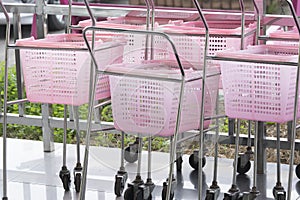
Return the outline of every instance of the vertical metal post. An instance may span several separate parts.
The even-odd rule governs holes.
[[[49,152],[54,151],[54,142],[53,131],[52,131],[48,120],[49,118],[50,112],[49,105],[47,104],[42,104],[42,126],[43,136],[44,150],[45,152]],[[46,37],[45,36],[45,23],[44,8],[45,4],[44,1],[40,0],[37,0],[36,3],[36,19],[37,37],[38,39]]]
[[[266,172],[266,148],[264,144],[265,138],[265,130],[264,123],[262,122],[258,122],[257,125],[258,126],[257,129],[258,133],[257,135],[258,139],[257,148],[258,153],[257,160],[257,173],[260,174],[265,174]]]
[[[17,91],[18,99],[22,99],[23,97],[23,83],[21,70],[20,63],[20,51],[21,50],[17,49],[15,51],[16,73],[16,77]],[[18,39],[22,38],[21,27],[20,18],[20,14],[18,13],[14,13],[13,16],[13,28],[14,42]],[[19,116],[23,116],[24,114],[24,103],[20,103],[19,106]]]
[[[10,37],[10,20],[7,12],[4,6],[3,5],[1,0],[0,1],[0,5],[3,11],[6,18],[7,25],[6,26],[6,30],[5,49],[5,63],[4,74],[4,78],[3,105],[3,142],[2,146],[3,150],[3,158],[2,181],[3,179],[2,186],[3,191],[2,196],[2,200],[6,200],[8,199],[7,192],[7,101],[8,95],[7,97],[8,79],[8,45]]]
[[[43,138],[43,142],[44,152],[50,152],[54,151],[54,137],[53,132],[51,129],[49,121],[49,112],[50,114],[49,104],[43,104],[41,105],[42,111],[42,126]]]
[[[299,87],[300,64],[300,57],[299,52],[300,54],[300,47],[298,50],[298,63],[296,77],[295,90],[294,109],[293,116],[292,131],[290,139],[291,143],[290,148],[290,157],[288,183],[287,196],[287,200],[290,200],[291,198],[292,187],[294,159],[295,145],[296,130],[297,116],[298,111]],[[299,36],[300,34],[300,26],[299,21],[292,3],[291,0],[286,0],[289,6],[298,31]],[[299,39],[299,43],[300,45],[300,41]]]

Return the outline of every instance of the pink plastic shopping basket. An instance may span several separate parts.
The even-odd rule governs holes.
[[[226,51],[217,53],[217,56],[241,59],[246,59],[249,61],[254,60],[257,62],[220,61],[225,100],[225,112],[228,117],[251,120],[268,121],[282,123],[293,119],[295,89],[296,81],[296,67],[277,64],[260,63],[259,61],[286,62],[293,62],[297,63],[298,55],[298,48],[289,46],[269,45],[260,45],[258,46],[254,46],[246,50],[238,51]]]
[[[180,87],[180,83],[152,79],[150,78],[137,78],[125,76],[110,76],[112,107],[114,120],[114,124],[117,129],[132,133],[148,135],[170,136],[174,134],[176,121],[179,98]],[[183,132],[189,130],[198,129],[200,121],[200,105],[201,101],[202,79],[197,80],[185,83],[181,115],[179,132]],[[181,76],[178,66],[175,70],[171,64],[157,61],[153,63],[137,64],[122,64],[110,66],[109,71],[123,72],[126,74],[131,74],[149,76],[156,76],[164,78],[180,78]],[[216,103],[216,99],[218,87],[219,75],[208,77],[205,89],[206,93],[204,98],[205,104],[205,116],[211,116],[214,110]],[[186,79],[190,79],[202,76],[202,70],[195,71],[191,68],[185,70],[186,75]],[[210,121],[205,121],[205,127],[209,127]]]
[[[181,60],[185,60],[190,62],[194,64],[194,68],[198,69],[202,66],[203,62],[204,51],[205,43],[205,29],[201,21],[192,21],[194,22],[176,23],[171,23],[167,25],[160,26],[160,29],[164,32],[170,34],[173,41],[176,47]],[[237,50],[241,49],[241,38],[236,36],[241,35],[241,25],[236,23],[231,22],[227,23],[226,21],[222,22],[222,23],[214,21],[208,21],[209,29],[209,34],[210,34],[208,46],[208,56],[214,56],[217,51],[225,50],[228,49]],[[253,45],[254,41],[256,26],[255,24],[246,24],[244,44],[243,48],[245,48],[249,45]]]
[[[124,53],[123,58],[125,62],[134,62],[142,60],[145,60],[145,52],[140,49],[145,49],[147,36],[145,35],[138,34],[134,34],[129,31],[125,31],[124,34],[125,40],[126,38],[126,43],[124,47]],[[102,21],[96,22],[96,26],[102,28],[115,28],[125,30],[146,30],[145,19],[141,18],[132,20],[131,18],[127,17],[121,17],[115,18],[111,17],[104,21]],[[82,27],[90,26],[91,24],[91,20],[86,20],[85,21],[81,21],[78,25]],[[156,37],[155,42],[156,42],[156,46],[157,48],[157,43],[161,43],[161,38]],[[166,40],[163,40],[165,44],[160,44],[161,48],[165,46]],[[155,53],[156,57],[153,59],[157,59],[157,53]],[[155,26],[158,26],[157,22]]]
[[[81,51],[78,49],[86,48],[82,35],[78,34],[53,34],[55,35],[50,35],[44,39],[35,40],[34,38],[22,39],[16,42],[16,46],[33,47],[31,48],[21,48],[20,53],[21,63],[24,76],[26,92],[28,100],[32,102],[43,103],[61,104],[76,105],[80,105],[88,102],[88,98],[90,74],[91,62],[90,56],[87,50]],[[102,55],[96,57],[103,67],[114,62],[120,62],[120,57],[123,53],[123,46],[119,44],[119,46],[98,52]],[[100,99],[110,97],[109,82],[108,76],[100,75],[97,81],[97,89],[95,97],[96,99]],[[108,35],[103,35],[103,39],[98,35],[95,41],[95,49],[107,44],[113,40],[113,37]],[[116,39],[114,42],[119,43]]]

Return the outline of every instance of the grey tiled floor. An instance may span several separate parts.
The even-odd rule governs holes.
[[[62,159],[62,144],[56,144],[56,151],[49,153],[43,153],[43,142],[24,140],[8,139],[8,178],[8,196],[10,200],[53,200],[58,199],[69,200],[78,199],[78,196],[72,187],[71,192],[64,192],[58,173],[61,167]],[[113,192],[114,178],[115,172],[119,169],[120,150],[100,147],[92,147],[90,153],[88,180],[86,199],[91,200],[104,200],[123,199],[122,197],[116,198]],[[177,187],[175,193],[175,199],[182,200],[192,200],[197,199],[197,171],[192,170],[188,163],[188,156],[183,156],[184,161],[182,173],[177,173]],[[153,175],[153,180],[156,185],[153,195],[153,199],[161,199],[160,196],[163,182],[167,178],[168,172],[168,154],[154,152],[152,165]],[[258,198],[262,200],[269,199],[273,199],[272,190],[276,181],[276,165],[272,163],[267,163],[267,174],[258,176],[258,188],[261,194]],[[231,186],[232,174],[232,160],[222,158],[219,162],[219,176],[218,181],[221,188],[221,193],[219,199],[222,199],[223,195]],[[241,191],[248,191],[252,186],[252,168],[247,175],[237,175],[237,182]],[[204,190],[211,184],[212,179],[213,159],[208,156],[206,165],[203,170],[204,174]],[[75,145],[68,145],[68,167],[72,170],[75,165]],[[293,185],[292,200],[300,199],[300,183],[295,175]],[[126,167],[129,174],[129,181],[134,179],[136,164],[131,164],[127,163]],[[287,187],[288,166],[283,165],[282,181],[285,188]],[[146,175],[146,153],[144,153],[142,175],[144,179]],[[2,172],[1,175],[0,193],[2,197]],[[2,147],[2,139],[0,143]],[[0,167],[2,168],[2,162]]]

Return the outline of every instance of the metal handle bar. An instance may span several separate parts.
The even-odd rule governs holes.
[[[7,24],[10,24],[10,21],[8,13],[5,7],[2,2],[2,0],[0,0],[0,5],[2,9],[6,19]]]
[[[291,141],[290,152],[289,174],[288,184],[287,199],[288,200],[292,199],[291,198],[293,173],[294,158],[295,146],[296,126],[298,106],[299,85],[300,65],[300,46],[299,44],[298,57],[298,64],[296,78],[295,94],[294,105],[294,109],[292,127],[292,131],[290,141]],[[288,4],[293,17],[300,37],[300,28],[298,19],[291,0],[286,0]]]
[[[96,24],[96,20],[93,14],[91,9],[87,0],[84,0],[84,3],[87,9],[88,13],[89,14],[92,21],[92,26],[95,26]]]
[[[297,15],[293,6],[293,4],[291,0],[286,0],[288,4],[294,20],[295,22],[295,24],[297,28],[299,34],[300,36],[300,27]]]
[[[208,32],[209,27],[207,22],[203,14],[199,4],[197,0],[193,0],[195,6],[197,10],[204,25],[206,32]]]
[[[127,32],[135,34],[145,35],[158,36],[165,38],[170,44],[175,55],[176,60],[177,62],[183,78],[185,77],[185,73],[179,57],[178,53],[174,44],[170,37],[166,34],[161,32],[152,31],[144,30],[131,30],[115,28],[109,28],[91,27],[92,26],[84,28],[83,32],[83,36],[88,49],[90,53],[92,52],[92,49],[87,38],[87,32],[90,31],[101,31],[120,32]],[[97,63],[95,58],[93,54],[92,53],[91,56],[94,63]],[[98,67],[97,64],[96,67]]]
[[[253,2],[254,8],[257,13],[257,15],[260,15],[261,14],[259,10],[258,6],[256,2],[256,0],[253,0]]]

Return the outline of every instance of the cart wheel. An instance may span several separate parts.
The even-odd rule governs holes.
[[[273,193],[274,199],[279,200],[280,199],[284,199],[285,200],[286,198],[286,191],[285,193],[283,186],[282,188],[278,187],[276,188],[275,186],[272,191]],[[281,191],[279,194],[278,191]]]
[[[151,191],[148,198],[144,197],[143,190],[138,189],[136,193],[136,200],[152,200],[152,196]]]
[[[298,164],[295,169],[296,176],[297,176],[299,180],[300,178],[300,164]]]
[[[278,194],[276,200],[285,200],[287,198],[282,194]]]
[[[180,157],[177,157],[179,158],[175,161],[176,163],[176,167],[177,171],[182,171],[182,166],[183,160],[181,155]]]
[[[70,178],[70,174],[63,174],[61,177],[61,178],[63,185],[63,189],[64,187],[65,191],[69,191],[70,189],[70,182],[71,182]]]
[[[124,158],[127,162],[132,163],[136,162],[138,159],[138,149],[136,148],[134,148],[134,151],[131,151],[131,147],[130,146],[126,148],[125,147]]]
[[[196,170],[198,169],[198,164],[199,160],[198,162],[198,157],[195,157],[195,154],[191,154],[189,158],[189,162],[190,166]],[[202,169],[205,165],[206,163],[206,159],[204,156],[202,159]]]
[[[214,200],[214,198],[213,194],[210,194],[210,193],[206,195],[205,200]]]
[[[143,195],[143,191],[139,190],[138,189],[136,196],[136,200],[152,200],[152,196],[151,193],[147,199],[144,199]]]
[[[129,187],[131,188],[127,188],[125,191],[124,196],[124,200],[133,200],[134,198],[133,188]]]
[[[250,161],[246,161],[248,162],[243,166],[241,166],[241,157],[238,158],[237,168],[237,172],[240,174],[244,174],[248,172],[250,170],[251,166],[251,162]]]
[[[162,200],[165,200],[167,195],[167,185],[165,184],[163,185],[162,196]],[[171,191],[171,195],[170,200],[172,200],[174,197],[174,192]]]
[[[74,180],[75,190],[76,192],[80,192],[81,180],[81,174],[80,173],[76,173]]]
[[[124,189],[124,185],[122,179],[120,177],[116,177],[114,188],[115,195],[118,196],[118,197],[122,195]]]

